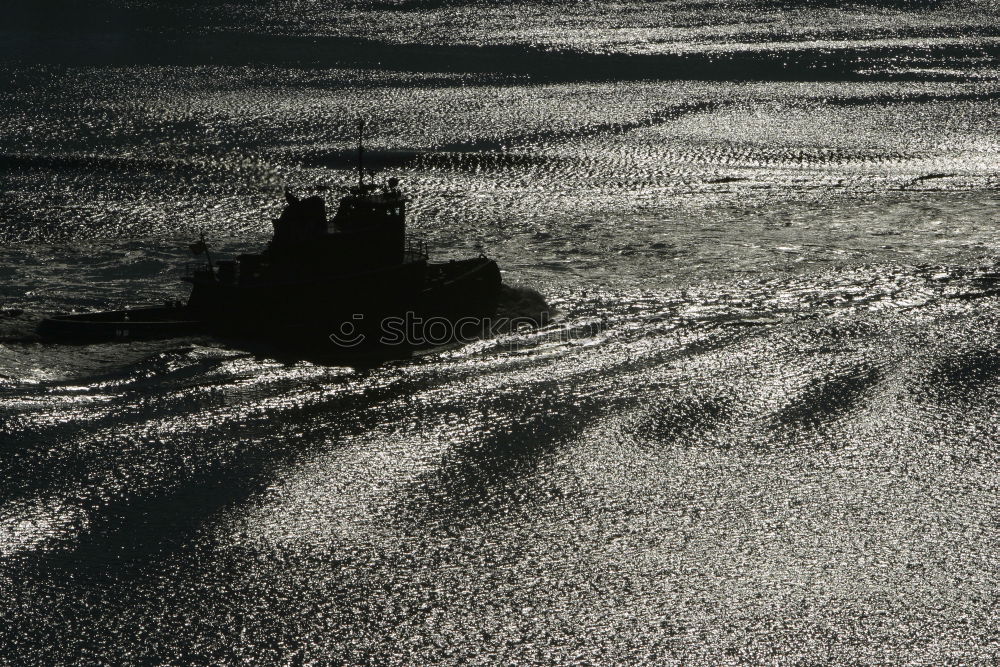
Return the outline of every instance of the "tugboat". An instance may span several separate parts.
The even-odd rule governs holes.
[[[168,337],[201,331],[241,339],[259,339],[309,347],[350,348],[361,346],[438,344],[477,332],[477,324],[495,313],[501,289],[501,276],[496,262],[484,256],[442,263],[430,263],[426,244],[405,234],[407,201],[395,177],[378,186],[364,170],[363,147],[358,139],[358,184],[339,200],[336,214],[328,221],[324,199],[318,196],[301,199],[286,190],[287,205],[274,224],[274,235],[264,252],[213,262],[203,235],[190,249],[207,260],[184,278],[193,285],[188,304],[101,313],[54,316],[40,323],[39,334],[44,338],[68,340],[113,340]]]

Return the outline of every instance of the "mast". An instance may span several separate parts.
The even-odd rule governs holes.
[[[212,271],[214,276],[214,267],[211,255],[209,251],[207,243],[205,239],[205,235],[204,231],[201,231],[200,236],[200,243],[203,248],[210,271]]]
[[[359,190],[364,190],[364,176],[363,155],[364,151],[363,146],[363,134],[365,126],[365,122],[363,119],[359,119],[358,140],[358,166]]]

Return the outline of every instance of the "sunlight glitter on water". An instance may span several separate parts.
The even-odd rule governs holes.
[[[0,115],[0,436],[5,450],[0,500],[0,662],[31,666],[114,664],[991,664],[995,659],[997,400],[1000,396],[1000,317],[996,186],[1000,181],[994,9],[988,2],[866,4],[848,7],[787,3],[581,3],[109,3],[32,20],[30,3],[9,9],[1,34]],[[216,256],[229,257],[265,246],[285,188],[334,200],[351,179],[357,117],[370,119],[369,166],[400,176],[413,199],[409,223],[441,260],[485,253],[498,260],[506,283],[531,288],[507,305],[513,317],[551,304],[556,317],[541,329],[506,331],[384,363],[316,360],[210,338],[113,345],[47,346],[30,338],[43,314],[178,300],[190,241],[204,230]]]

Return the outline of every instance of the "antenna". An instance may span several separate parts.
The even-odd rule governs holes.
[[[359,189],[364,190],[364,172],[363,155],[364,151],[363,144],[363,136],[365,125],[365,119],[359,118],[358,137],[358,167]]]

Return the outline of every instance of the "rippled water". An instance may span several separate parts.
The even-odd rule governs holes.
[[[341,2],[207,3],[52,2],[11,10],[0,36],[0,568],[0,662],[13,665],[660,664],[993,664],[999,659],[997,490],[1000,345],[998,31],[992,2],[798,3]],[[443,259],[484,251],[499,260],[507,283],[541,291],[557,315],[548,326],[426,351],[408,360],[338,365],[203,339],[88,346],[46,346],[31,338],[35,323],[47,314],[182,299],[186,244],[203,229],[219,254],[236,254],[266,242],[285,187],[332,196],[348,182],[357,117],[371,120],[371,164],[398,175],[414,198],[411,225]]]

